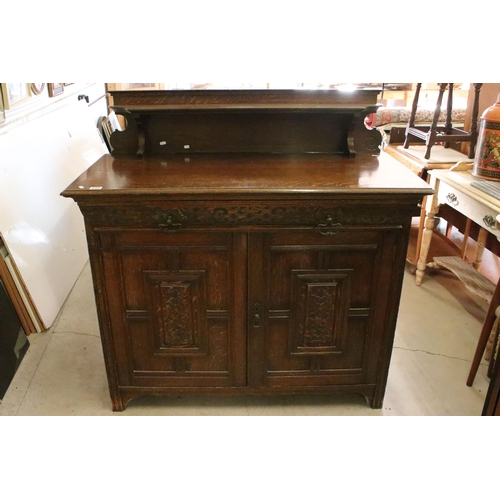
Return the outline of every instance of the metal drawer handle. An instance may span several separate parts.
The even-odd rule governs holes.
[[[483,217],[483,221],[484,223],[487,227],[494,228],[495,226],[495,218],[490,215],[487,215]]]
[[[187,217],[183,214],[181,210],[177,209],[178,210],[160,210],[155,214],[153,218],[158,222],[158,227],[166,229],[169,232],[174,232],[180,230],[182,227],[182,223]]]
[[[454,193],[450,193],[448,194],[447,194],[446,198],[448,202],[454,205],[458,205],[458,201],[457,197]]]
[[[326,236],[331,236],[336,234],[341,226],[341,223],[334,223],[333,220],[332,216],[330,213],[326,214],[326,223],[324,223],[318,224],[317,228],[318,228],[321,235]]]

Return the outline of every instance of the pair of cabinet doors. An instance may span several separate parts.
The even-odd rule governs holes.
[[[155,387],[174,394],[186,389],[207,389],[212,392],[229,392],[236,388],[258,393],[260,387],[274,393],[285,387],[294,392],[310,387],[375,385],[381,373],[380,358],[391,349],[400,289],[396,284],[401,277],[403,262],[395,266],[396,246],[401,245],[404,260],[404,239],[398,230],[365,229],[341,232],[326,237],[314,230],[300,229],[246,232],[203,230],[172,233],[157,231],[102,231],[99,236],[103,250],[101,258],[103,282],[97,288],[104,290],[105,320],[110,333],[104,347],[105,355],[114,365],[117,386],[125,387]],[[388,369],[388,360],[382,370]]]

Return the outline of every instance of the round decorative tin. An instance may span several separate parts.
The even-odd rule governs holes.
[[[500,93],[497,100],[494,105],[486,109],[481,117],[473,169],[472,174],[473,176],[489,180],[500,181]]]

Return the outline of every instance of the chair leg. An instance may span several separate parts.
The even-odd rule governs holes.
[[[499,399],[500,389],[500,362],[497,361],[494,365],[493,371],[486,396],[485,401],[482,412],[482,416],[500,416],[500,403]]]
[[[406,149],[408,149],[410,142],[410,135],[409,130],[414,127],[415,123],[415,118],[417,110],[419,98],[420,90],[423,83],[417,83],[414,96],[412,105],[412,109],[409,121],[406,129],[406,133],[405,140],[403,146]]]
[[[483,84],[481,83],[474,83],[474,91],[475,91],[472,111],[471,118],[471,124],[469,133],[470,137],[470,145],[468,157],[469,159],[473,159],[475,156],[475,149],[477,142],[478,137],[477,124],[480,91]]]
[[[444,126],[444,133],[447,135],[451,134],[452,128],[453,127],[452,122],[453,97],[453,90],[454,84],[449,82],[448,87],[448,93],[446,113],[446,118]],[[449,148],[451,143],[448,142],[444,142],[444,147]]]
[[[496,313],[496,319],[489,337],[488,340],[485,350],[483,358],[486,361],[490,361],[492,352],[493,350],[493,345],[495,342],[495,338],[497,330],[498,332],[499,322],[500,318],[499,317],[500,312],[499,308],[497,308]]]
[[[500,279],[496,286],[483,324],[471,367],[466,384],[468,387],[472,386],[474,379],[476,375],[483,355],[496,317],[495,312],[498,306],[500,306]]]
[[[425,159],[429,159],[432,147],[435,143],[437,132],[437,126],[439,119],[441,108],[442,103],[443,95],[448,84],[444,83],[445,84],[441,83],[440,86],[438,97],[434,114],[430,129],[427,135],[426,143],[427,147],[426,152],[424,156]]]
[[[495,360],[497,359],[498,355],[497,348],[498,350],[499,330],[499,325],[497,321],[497,327],[494,332],[491,354],[489,361],[488,370],[487,374],[490,379],[492,377]]]

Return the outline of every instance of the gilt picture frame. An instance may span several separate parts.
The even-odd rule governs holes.
[[[64,84],[62,83],[48,83],[48,87],[49,97],[55,97],[62,94],[64,91]]]
[[[1,86],[2,86],[4,106],[5,110],[9,110],[23,103],[28,100],[32,96],[30,86],[28,83],[2,83]]]
[[[0,84],[0,124],[4,122],[5,120],[5,113],[3,93],[2,87]]]
[[[40,95],[43,91],[45,88],[46,83],[31,83],[31,90],[34,95]]]

